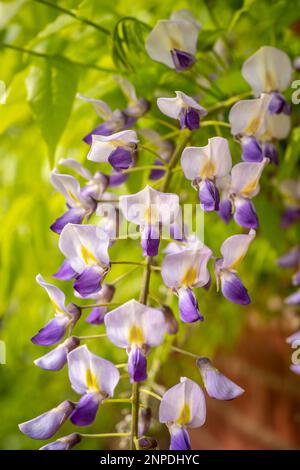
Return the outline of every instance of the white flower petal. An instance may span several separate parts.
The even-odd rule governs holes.
[[[262,162],[242,162],[237,164],[232,168],[231,175],[231,192],[236,195],[242,197],[246,198],[250,198],[254,197],[257,193],[259,189],[259,180],[263,171],[264,167],[268,164],[268,159],[264,158]]]
[[[226,239],[223,243],[220,250],[223,258],[221,268],[230,269],[236,270],[247,253],[250,244],[254,239],[256,234],[255,230],[251,229],[248,234],[240,234],[232,236]]]
[[[231,127],[231,133],[234,135],[251,135],[258,137],[266,131],[267,124],[266,121],[266,116],[271,99],[271,96],[263,93],[259,99],[241,100],[234,104],[229,113],[229,120]]]
[[[96,112],[102,119],[107,120],[112,118],[113,117],[113,113],[109,106],[104,101],[96,99],[93,99],[80,94],[77,94],[77,98],[91,103],[93,106]]]
[[[242,69],[242,74],[244,78],[250,85],[256,95],[258,95],[263,92],[282,91],[288,88],[290,84],[292,75],[292,65],[290,59],[286,53],[276,48],[269,46],[263,46],[244,63]]]
[[[93,176],[90,171],[85,168],[81,163],[76,160],[69,158],[71,159],[62,159],[58,162],[60,166],[61,165],[71,169],[77,173],[79,175],[88,180],[92,179],[94,177]]]
[[[110,155],[118,146],[125,147],[130,144],[134,144],[138,143],[137,135],[135,131],[131,130],[127,130],[119,132],[107,136],[101,135],[92,135],[92,145],[87,157],[89,161],[90,160],[98,162],[107,162]]]
[[[80,205],[80,187],[79,183],[73,176],[64,174],[58,174],[57,170],[53,170],[50,179],[52,184],[57,190],[63,194],[66,199],[66,202],[72,207]]]
[[[54,285],[50,284],[46,282],[41,274],[36,275],[36,281],[39,285],[45,289],[55,309],[58,313],[64,313],[66,312],[65,303],[65,295],[59,288]]]
[[[189,96],[180,91],[176,91],[176,98],[157,98],[157,105],[161,112],[167,116],[178,120],[181,110],[185,108],[193,108],[199,111],[203,117],[207,113],[206,109],[202,107],[199,103]]]

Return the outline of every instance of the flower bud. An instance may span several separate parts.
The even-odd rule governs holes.
[[[140,438],[138,441],[139,449],[142,450],[153,450],[157,449],[158,445],[158,443],[156,439],[152,438]]]
[[[167,326],[167,330],[168,334],[173,335],[177,334],[179,326],[177,321],[174,315],[172,310],[169,306],[165,305],[162,306],[162,311],[164,315]]]

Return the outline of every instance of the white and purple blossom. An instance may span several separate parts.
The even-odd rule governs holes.
[[[72,329],[80,317],[81,313],[81,309],[79,307],[72,303],[65,305],[65,294],[57,287],[46,282],[40,274],[36,278],[37,283],[45,289],[50,299],[55,311],[55,317],[48,322],[36,335],[32,337],[31,341],[35,344],[46,346],[50,346],[59,342],[65,335],[68,328]]]
[[[237,275],[236,273],[239,266],[247,252],[250,244],[253,240],[256,234],[256,233],[252,228],[248,234],[241,234],[232,236],[226,239],[223,243],[220,250],[222,255],[222,258],[216,260],[215,265],[216,278],[221,282],[221,290],[224,297],[234,303],[242,305],[248,305],[251,301],[248,292]]]
[[[51,230],[59,234],[68,223],[73,223],[80,224],[85,218],[89,219],[96,209],[97,203],[91,195],[81,190],[79,183],[72,175],[60,174],[54,169],[51,176],[51,181],[54,187],[65,196],[68,210],[51,225]]]
[[[271,114],[279,114],[281,113],[290,114],[291,110],[290,106],[279,92],[286,90],[290,85],[292,77],[292,64],[290,59],[286,53],[276,48],[269,46],[263,46],[255,53],[244,62],[242,69],[242,74],[244,78],[251,86],[255,95],[258,96],[262,93],[270,93],[271,99],[268,109]]]
[[[181,159],[181,164],[186,178],[192,181],[194,186],[199,190],[199,198],[201,207],[205,211],[213,211],[219,209],[219,200],[218,179],[228,176],[231,169],[232,163],[228,141],[222,137],[214,137],[208,140],[208,144],[203,147],[188,147],[184,149]]]
[[[65,436],[62,437],[53,442],[51,442],[40,448],[39,450],[55,451],[62,450],[69,450],[71,449],[81,441],[81,437],[80,434],[76,433],[72,433],[72,434]]]
[[[201,106],[199,103],[189,96],[184,93],[180,91],[175,91],[176,97],[174,98],[158,98],[157,105],[161,112],[167,116],[175,119],[179,120],[180,125],[181,129],[187,128],[191,130],[198,129],[200,126],[200,117],[207,115],[207,110]]]
[[[28,436],[33,439],[41,440],[45,440],[51,438],[60,428],[63,424],[71,415],[75,407],[73,403],[67,400],[56,407],[29,421],[23,423],[19,425],[19,428],[22,433]]]
[[[69,337],[61,344],[57,346],[57,347],[41,357],[35,360],[34,364],[41,368],[41,369],[54,371],[61,370],[67,362],[67,357],[68,353],[80,345],[80,340],[75,337]]]
[[[76,392],[82,396],[71,416],[72,423],[81,426],[85,426],[91,424],[94,420],[101,402],[107,398],[113,396],[115,387],[117,386],[120,376],[118,369],[110,362],[90,352],[86,345],[82,345],[69,353],[68,358],[69,376],[72,387]]]
[[[141,244],[144,256],[153,256],[157,255],[160,241],[160,231],[161,227],[168,228],[175,219],[180,209],[179,202],[179,197],[175,194],[160,192],[147,185],[142,191],[132,195],[120,197],[120,208],[125,218],[129,221],[139,226],[141,237]]]
[[[91,148],[87,157],[88,159],[96,162],[109,163],[116,172],[120,172],[123,170],[127,169],[133,165],[138,143],[136,132],[132,130],[126,130],[106,136],[100,135],[93,135]]]
[[[205,423],[206,417],[206,406],[204,394],[199,385],[186,377],[182,377],[179,383],[168,390],[163,396],[159,409],[159,422],[167,424],[171,437],[170,450],[191,450],[190,440],[187,428],[196,428],[201,426]]]
[[[200,312],[196,297],[192,289],[194,288],[203,287],[209,283],[210,279],[210,275],[207,266],[207,264],[212,254],[211,250],[204,245],[193,249],[185,249],[177,253],[168,254],[164,259],[162,265],[162,276],[164,283],[178,294],[179,300],[179,305],[180,317],[183,322],[192,323],[204,319]]]
[[[178,71],[183,71],[189,69],[196,61],[195,53],[196,55],[197,40],[200,27],[190,13],[188,14],[177,14],[169,20],[159,20],[155,26],[147,37],[145,45],[147,53],[152,59],[164,64],[169,67]]]
[[[214,367],[209,359],[205,357],[200,357],[202,358],[197,359],[197,366],[201,374],[205,388],[209,396],[218,400],[232,400],[243,394],[244,390],[224,375],[217,369]]]
[[[60,235],[59,244],[59,248],[66,258],[72,270],[76,272],[76,276],[74,284],[74,289],[83,297],[88,297],[100,291],[101,287],[101,283],[109,268],[109,257],[108,253],[109,241],[109,235],[98,227],[90,225],[85,225],[67,224]],[[58,272],[55,277],[59,277]]]
[[[146,355],[150,348],[161,344],[167,331],[167,327],[164,315],[160,310],[152,308],[134,300],[130,300],[119,307],[107,313],[104,319],[107,335],[111,342],[117,346],[126,349],[128,356],[128,370],[131,382],[137,382],[144,381],[147,377],[147,362]]]
[[[138,98],[135,88],[128,80],[121,76],[115,76],[114,78],[120,87],[122,91],[128,102],[126,109],[123,110],[123,114],[126,116],[128,121],[133,119],[136,119],[142,116],[149,110],[150,104],[145,98]]]

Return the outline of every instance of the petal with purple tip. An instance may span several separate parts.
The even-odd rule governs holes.
[[[242,160],[246,162],[260,162],[263,160],[263,156],[262,149],[258,142],[256,138],[251,136],[244,136],[241,141],[242,145]]]
[[[200,116],[199,112],[195,109],[191,108],[183,108],[180,114],[180,125],[181,129],[187,128],[190,130],[194,130],[199,128],[200,126]]]
[[[50,227],[50,229],[54,232],[58,234],[60,234],[65,226],[69,223],[77,224],[81,224],[85,216],[85,211],[84,209],[72,208],[63,214],[62,216],[55,220],[55,221]]]
[[[71,434],[63,437],[40,448],[39,450],[69,450],[72,448],[81,441],[81,437],[78,433],[73,433]]]
[[[92,424],[95,419],[99,406],[103,398],[102,398],[100,394],[96,393],[89,393],[83,395],[77,405],[70,418],[71,422],[75,425],[82,426],[86,426]]]
[[[284,300],[285,304],[292,305],[300,305],[300,290],[294,293],[289,296]]]
[[[83,297],[87,297],[99,291],[101,287],[102,276],[97,269],[93,268],[85,268],[81,274],[77,276],[76,280],[74,283],[74,289]]]
[[[270,114],[278,114],[283,113],[289,115],[291,112],[291,108],[284,97],[284,96],[277,92],[274,92],[270,95],[272,96],[269,106],[268,110]]]
[[[177,450],[182,451],[191,450],[191,444],[189,435],[187,430],[183,427],[177,426],[175,425],[170,427],[170,435],[171,439],[170,444],[170,450],[179,451]]]
[[[247,228],[257,229],[259,227],[259,223],[255,208],[252,202],[248,199],[239,200],[236,204],[235,212],[234,215],[234,219],[238,225]]]
[[[238,276],[228,271],[221,274],[221,290],[224,297],[234,303],[242,305],[248,305],[251,301],[247,290],[242,283]]]
[[[96,307],[92,309],[90,313],[86,319],[86,323],[87,322],[94,325],[104,324],[104,316],[106,315],[107,311],[107,307]]]
[[[209,359],[204,357],[197,360],[197,365],[199,369],[207,392],[209,396],[218,400],[232,400],[244,393],[244,390],[216,369],[212,365]]]
[[[128,371],[130,378],[131,383],[137,382],[141,382],[147,379],[147,359],[139,347],[133,346],[129,354],[128,361]]]
[[[65,281],[71,280],[77,276],[77,272],[73,270],[68,260],[64,260],[62,264],[57,272],[53,274],[53,277],[60,280]]]
[[[195,55],[175,48],[170,51],[171,52],[171,56],[176,70],[179,71],[184,71],[192,67],[196,61]]]
[[[65,342],[49,352],[43,356],[35,360],[34,364],[41,368],[45,370],[49,370],[56,371],[62,369],[67,361],[67,354],[78,346],[80,342],[77,338],[73,337],[69,337]]]
[[[158,230],[154,227],[150,225],[151,226],[147,226],[142,230],[141,235],[141,245],[143,253],[143,256],[155,256],[159,253],[158,252],[160,241],[160,235]]]
[[[212,181],[206,179],[200,183],[199,191],[199,195],[200,205],[203,210],[207,212],[220,210],[219,209],[219,204],[220,198],[218,189]]]
[[[192,290],[188,288],[182,288],[178,290],[179,301],[179,305],[180,317],[183,322],[188,323],[192,323],[198,321],[203,321],[204,317],[200,313],[197,300]]]
[[[55,344],[59,342],[63,338],[70,323],[70,318],[66,315],[58,314],[45,325],[35,336],[31,338],[32,343],[45,346],[50,346]]]
[[[131,166],[133,162],[132,153],[131,151],[127,149],[120,146],[119,146],[112,152],[108,158],[108,161],[115,171],[119,172],[119,171],[127,169]]]
[[[225,223],[229,223],[230,219],[231,221],[232,213],[232,204],[230,200],[231,199],[224,199],[220,201],[218,215],[223,219]]]

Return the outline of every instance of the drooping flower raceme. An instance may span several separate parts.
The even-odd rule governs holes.
[[[220,250],[222,255],[222,258],[216,260],[215,265],[216,278],[221,282],[221,290],[224,297],[236,304],[245,305],[249,304],[251,301],[246,288],[244,286],[236,273],[239,266],[247,252],[250,244],[253,240],[257,232],[251,229],[249,234],[241,234],[232,236],[226,239],[223,243]]]
[[[232,400],[244,393],[244,390],[224,375],[217,369],[214,367],[209,359],[205,357],[197,358],[197,366],[201,374],[205,388],[209,396],[218,400]]]
[[[129,221],[139,226],[141,234],[141,244],[144,256],[157,256],[160,239],[160,228],[168,229],[176,217],[180,209],[178,196],[174,194],[160,192],[147,185],[142,191],[132,195],[120,197],[120,208],[125,218]]]
[[[81,314],[81,310],[79,307],[72,303],[65,305],[65,294],[57,287],[46,282],[40,274],[35,278],[38,284],[45,289],[50,299],[55,311],[55,317],[48,322],[31,340],[35,344],[46,346],[50,346],[56,344],[64,337],[68,328],[72,329],[77,321],[79,320]]]
[[[288,114],[292,111],[290,107],[283,96],[279,92],[286,90],[290,86],[292,75],[292,66],[291,61],[286,53],[276,48],[269,46],[263,46],[254,54],[245,61],[242,68],[242,74],[244,78],[251,86],[255,95],[258,96],[262,93],[271,93],[271,100],[268,109],[271,114],[276,114],[283,113]]]
[[[204,393],[198,384],[186,377],[182,377],[180,382],[168,390],[163,396],[159,409],[159,422],[167,424],[171,437],[170,450],[191,450],[190,440],[187,428],[196,428],[201,426],[205,423],[206,417],[206,406]]]
[[[195,249],[185,249],[177,253],[169,254],[164,258],[162,265],[162,276],[165,284],[176,292],[179,298],[179,303],[180,317],[183,322],[190,323],[204,319],[200,313],[197,300],[195,295],[192,290],[193,288],[202,287],[208,284],[210,280],[210,275],[207,268],[207,264],[212,254],[210,249],[204,245],[201,247],[195,247]]]
[[[67,223],[73,223],[80,224],[85,218],[89,219],[92,214],[96,210],[97,204],[95,200],[92,196],[82,191],[78,182],[72,175],[60,174],[54,169],[51,176],[51,181],[54,187],[65,196],[68,210],[51,225],[51,230],[59,234]]]
[[[107,272],[109,267],[109,257],[108,253],[109,239],[108,234],[98,227],[90,225],[85,225],[67,224],[60,235],[59,244],[59,248],[66,258],[71,268],[76,274],[76,278],[74,284],[74,289],[83,297],[88,297],[100,291],[102,280]],[[59,273],[55,276],[59,278]]]
[[[167,329],[165,318],[163,314],[160,310],[149,307],[134,300],[130,300],[121,306],[113,310],[106,314],[104,319],[107,335],[111,342],[117,346],[126,349],[128,354],[128,370],[131,382],[137,382],[144,381],[147,377],[147,362],[146,355],[151,347],[160,345],[162,342]]]
[[[106,398],[113,396],[115,388],[119,381],[120,374],[117,368],[110,362],[90,352],[86,345],[82,345],[69,353],[68,358],[69,376],[71,384],[74,390],[82,396],[71,416],[72,423],[81,426],[85,426],[91,424],[94,420],[100,404]]]
[[[252,198],[258,194],[259,190],[259,181],[263,171],[269,159],[263,159],[263,161],[259,163],[243,162],[237,164],[232,168],[230,177],[219,183],[224,185],[223,189],[223,193],[219,208],[219,214],[225,222],[229,221],[234,212],[234,219],[239,226],[256,229],[259,225],[259,223],[255,208],[252,202]]]
[[[200,126],[200,117],[207,115],[207,110],[198,104],[199,103],[189,96],[184,93],[180,91],[175,91],[176,97],[174,98],[158,98],[157,105],[161,112],[167,116],[175,119],[179,120],[180,125],[181,129],[187,128],[191,130],[198,129]]]
[[[117,172],[127,169],[133,165],[138,141],[136,132],[132,130],[125,130],[108,136],[98,135],[93,135],[91,148],[87,158],[92,161],[105,163],[108,162],[113,168]]]
[[[174,19],[166,20],[160,20],[155,26],[148,36],[145,43],[146,51],[152,59],[162,63],[178,71],[183,71],[188,69],[194,64],[196,60],[195,56],[199,29],[199,26],[193,18],[191,19],[185,15],[184,19],[178,17],[178,14]]]
[[[188,147],[184,149],[181,159],[181,164],[186,178],[192,181],[194,186],[199,189],[199,198],[202,209],[206,211],[219,210],[219,201],[218,178],[227,177],[231,169],[232,161],[228,142],[225,138],[219,137],[214,137],[208,140],[208,144],[203,147]]]

